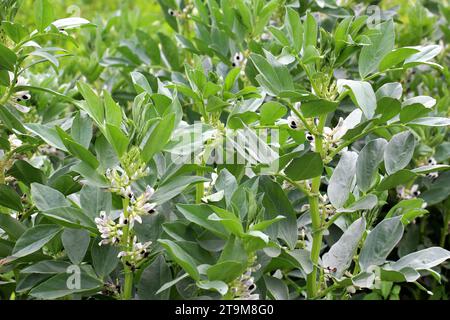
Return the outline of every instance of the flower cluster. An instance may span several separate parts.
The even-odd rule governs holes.
[[[140,217],[151,214],[155,212],[156,203],[148,202],[154,193],[154,189],[150,186],[147,186],[146,189],[139,197],[135,198],[133,193],[130,200],[130,205],[128,208],[128,216],[129,222],[131,227],[133,227],[135,221],[142,224],[142,218]]]
[[[119,252],[118,256],[119,258],[124,257],[126,258],[127,263],[130,267],[136,265],[145,258],[149,255],[148,247],[153,243],[150,241],[143,243],[137,242],[137,238],[138,237],[134,236],[131,248],[128,250],[123,251]]]
[[[30,108],[22,104],[24,103],[31,99],[31,95],[30,95],[29,91],[16,91],[12,96],[9,101],[10,104],[14,106],[17,110],[23,113],[28,113],[30,110]],[[13,73],[9,72],[10,81],[14,81],[15,81],[15,85],[18,86],[27,86],[28,82],[24,77],[20,76],[19,76],[14,80],[14,76],[15,77]]]
[[[410,187],[412,188],[407,188],[404,186],[397,186],[396,190],[398,198],[408,200],[406,199],[411,199],[416,198],[420,195],[419,186],[418,184],[415,184]]]
[[[123,226],[123,222],[116,223],[115,221],[108,216],[106,214],[104,211],[100,211],[100,216],[95,218],[95,222],[100,233],[102,239],[99,245],[116,244],[120,243],[121,238],[123,234],[122,228]]]
[[[328,198],[327,194],[320,194],[318,195],[319,201],[319,209],[325,214],[326,218],[328,218],[334,215],[336,211],[335,209],[330,202]],[[310,206],[309,204],[305,204],[301,207],[301,211],[304,211],[309,210]]]
[[[154,193],[154,189],[147,184],[145,191],[136,197],[132,187],[133,182],[147,175],[150,171],[141,160],[139,153],[133,149],[121,159],[121,166],[106,170],[106,176],[110,184],[109,191],[118,194],[124,198],[123,203],[124,207],[119,217],[117,222],[103,212],[95,220],[97,227],[101,234],[102,240],[98,245],[112,244],[121,246],[122,250],[119,255],[127,266],[134,269],[139,262],[148,256],[148,248],[152,242],[139,243],[134,233],[133,228],[135,222],[142,223],[142,217],[151,214],[155,212],[156,203],[150,201]]]
[[[438,172],[430,172],[426,174],[427,177],[433,179],[431,180],[437,179],[439,175]],[[430,157],[427,161],[427,165],[433,166],[437,165],[437,162],[434,157]]]
[[[258,270],[262,266],[258,265],[248,268],[243,275],[242,275],[237,279],[232,282],[230,289],[233,295],[235,300],[259,300],[259,294],[253,292],[256,290],[256,285],[254,281],[254,277],[252,277],[252,273]]]

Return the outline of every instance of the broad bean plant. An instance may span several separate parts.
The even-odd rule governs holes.
[[[0,299],[222,299],[226,300],[381,299],[449,299],[449,226],[450,214],[449,67],[450,9],[448,1],[252,0],[120,1],[113,11],[104,1],[71,3],[45,0],[32,1],[0,0]]]

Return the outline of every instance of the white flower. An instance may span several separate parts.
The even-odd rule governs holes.
[[[243,54],[241,52],[237,52],[233,55],[232,60],[232,66],[235,67],[239,67],[243,65],[245,61]]]
[[[168,10],[168,14],[171,16],[175,16],[175,17],[179,15],[178,12],[170,8]]]
[[[234,296],[234,300],[259,300],[259,294],[253,293],[256,289],[256,285],[254,281],[254,277],[251,276],[252,273],[258,270],[262,266],[258,264],[256,266],[248,268],[239,278],[232,282],[230,289]]]
[[[150,186],[147,186],[145,191],[137,198],[132,197],[130,201],[130,205],[128,208],[128,212],[129,214],[128,219],[131,227],[133,227],[135,221],[142,224],[142,218],[140,217],[151,214],[155,212],[154,208],[158,205],[158,204],[149,202],[150,199],[154,193],[154,189]]]
[[[108,168],[105,174],[110,183],[111,187],[110,186],[110,191],[121,195],[121,196],[131,198],[133,195],[130,184],[131,183],[130,179],[124,170],[120,166],[112,169]]]
[[[99,246],[111,243],[112,244],[116,244],[120,242],[120,238],[122,237],[123,233],[121,229],[122,224],[116,224],[104,211],[100,211],[100,216],[95,218],[95,221],[97,228],[101,234],[102,241],[99,244]]]
[[[403,186],[397,186],[396,190],[397,192],[397,196],[401,199],[411,199],[416,198],[420,195],[419,186],[416,184],[415,184],[409,189],[408,189]]]
[[[22,141],[20,139],[19,140],[15,134],[11,134],[13,135],[9,135],[8,140],[10,144],[11,149],[15,149],[21,146],[22,146]]]
[[[137,240],[136,235],[134,238],[133,236],[133,241],[132,248],[129,250],[119,252],[118,257],[119,258],[126,257],[127,261],[133,265],[135,265],[143,259],[147,257],[149,253],[148,248],[152,243],[153,242],[149,241],[144,243],[137,242]]]
[[[437,178],[438,178],[439,174],[438,172],[430,172],[426,174],[427,177],[433,180]],[[427,164],[431,166],[433,166],[437,165],[437,162],[434,157],[431,157],[427,160]]]

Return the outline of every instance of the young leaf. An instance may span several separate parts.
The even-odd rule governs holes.
[[[371,44],[362,48],[360,54],[358,63],[360,76],[363,80],[370,74],[378,70],[380,63],[387,54],[391,52],[394,47],[395,38],[394,25],[393,20],[389,20],[376,26],[376,32],[369,36]]]
[[[147,140],[143,144],[141,156],[143,161],[147,162],[151,160],[155,154],[163,149],[170,138],[174,129],[175,121],[175,113],[171,113],[164,117],[155,127],[148,136]]]
[[[47,0],[36,0],[35,3],[34,8],[35,16],[35,20],[38,31],[42,32],[46,27],[50,25],[54,19],[53,5]]]

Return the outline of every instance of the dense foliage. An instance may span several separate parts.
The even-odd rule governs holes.
[[[449,228],[450,212],[449,69],[450,7],[448,1],[243,0],[74,1],[34,1],[0,0],[0,299],[449,299]]]

